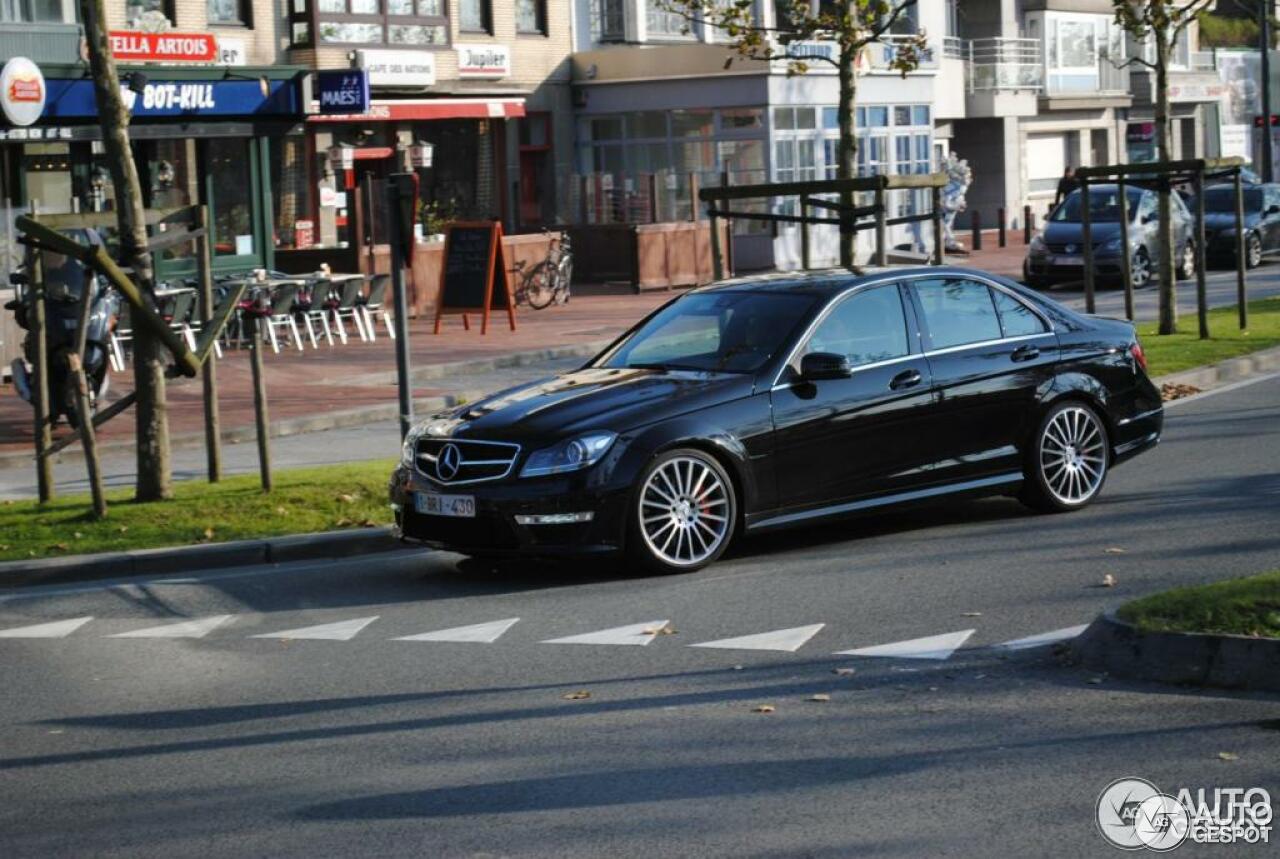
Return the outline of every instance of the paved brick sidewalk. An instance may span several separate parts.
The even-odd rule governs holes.
[[[415,374],[415,398],[427,398],[468,389],[465,367],[449,367],[462,361],[478,367],[513,355],[563,349],[585,352],[620,333],[675,293],[653,292],[636,295],[628,293],[576,295],[569,304],[540,311],[518,308],[516,332],[508,330],[505,316],[492,318],[488,334],[480,336],[478,320],[473,318],[471,332],[464,331],[460,317],[446,317],[441,335],[431,334],[431,320],[416,319],[411,322],[411,361]],[[270,420],[274,423],[297,422],[334,413],[378,409],[396,408],[394,343],[380,327],[380,337],[368,344],[353,336],[347,346],[311,348],[308,342],[303,353],[291,347],[278,354],[265,353]],[[248,351],[231,351],[218,364],[219,397],[223,430],[251,429],[254,423]],[[31,408],[7,386],[0,393],[0,458],[32,451]],[[198,380],[176,380],[168,386],[171,432],[176,436],[203,432],[201,387]],[[130,444],[133,432],[132,411],[104,425],[99,434],[104,444]],[[131,369],[112,376],[108,400],[119,398],[132,387]],[[56,435],[69,432],[63,423]]]

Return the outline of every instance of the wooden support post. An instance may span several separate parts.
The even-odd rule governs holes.
[[[715,213],[717,201],[713,198],[708,201],[708,210],[710,233],[710,244],[713,268],[713,279],[718,282],[724,279],[724,270],[721,252],[721,245],[719,231],[719,219]],[[696,210],[698,201],[694,200],[693,205]]]
[[[943,230],[942,211],[942,187],[935,185],[931,189],[932,220],[934,251],[934,264],[940,266],[945,264],[945,238]]]
[[[95,519],[105,518],[107,511],[93,422],[93,412],[88,381],[84,368],[87,344],[88,324],[97,284],[96,277],[90,276],[85,280],[79,305],[74,349],[66,356],[68,377],[74,387],[76,417],[84,451]]]
[[[1208,305],[1206,279],[1206,253],[1204,183],[1204,171],[1202,167],[1195,171],[1193,185],[1196,203],[1194,230],[1197,306],[1199,339],[1210,339],[1210,332],[1208,318]]]
[[[250,319],[251,339],[251,362],[255,418],[261,482],[264,491],[269,492],[272,488],[268,413],[262,354],[263,341],[261,327],[264,320],[260,317]]]
[[[131,391],[104,409],[99,409],[97,413],[93,418],[91,425],[95,429],[126,410],[134,404],[137,396],[136,391]],[[53,443],[46,452],[46,456],[51,456],[70,446],[81,439],[81,430],[77,429],[74,433],[65,436]]]
[[[1096,313],[1094,261],[1089,184],[1088,177],[1081,180],[1080,188],[1081,194],[1083,271],[1086,312],[1090,314]]]
[[[222,474],[222,462],[220,442],[220,420],[216,376],[216,352],[212,349],[203,357],[201,374],[202,382],[204,425],[208,480],[212,483],[220,481]],[[199,316],[203,333],[210,332],[214,324],[213,280],[211,262],[211,245],[209,237],[208,208],[202,205],[196,208],[197,227],[203,231],[197,242],[197,262],[199,285]]]
[[[581,175],[578,177],[579,193],[579,223],[585,225],[588,223],[588,180],[586,175]]]
[[[997,208],[998,236],[998,246],[1003,249],[1007,244],[1006,227],[1006,212],[1004,207]]]
[[[33,397],[34,415],[34,436],[39,502],[44,503],[51,501],[55,493],[51,458],[49,453],[52,441],[50,413],[49,360],[46,321],[47,315],[42,256],[37,249],[33,254],[28,287],[31,291],[31,335],[34,339]]]
[[[648,206],[649,223],[657,223],[659,220],[658,191],[659,187],[658,177],[656,173],[650,173],[647,178]]]
[[[1244,231],[1244,216],[1242,178],[1238,167],[1233,176],[1235,199],[1235,224],[1236,246],[1238,323],[1240,331],[1248,328],[1248,317],[1246,279],[1247,258]]]
[[[1121,254],[1121,275],[1126,319],[1133,321],[1135,317],[1134,292],[1132,277],[1132,257],[1130,249],[1130,240],[1129,213],[1127,199],[1127,190],[1122,175],[1117,181],[1118,195],[1119,219]]]
[[[699,182],[696,172],[690,171],[688,174],[688,183],[690,203],[690,215],[689,220],[696,222],[700,219],[699,202]]]
[[[1024,226],[1023,233],[1024,245],[1029,245],[1031,241],[1033,233],[1033,215],[1031,205],[1024,205],[1023,216]]]
[[[807,220],[802,220],[800,225],[801,235],[801,261],[803,270],[809,270],[811,263],[810,226]],[[809,195],[805,194],[800,196],[800,214],[803,219],[807,219],[810,214]]]
[[[982,250],[982,242],[981,219],[979,210],[974,209],[970,210],[971,218],[971,232],[972,236],[971,243],[972,244],[971,251],[977,251]]]
[[[874,191],[875,223],[875,263],[878,267],[887,265],[887,199],[886,184],[883,176],[877,176],[878,181]],[[841,216],[843,233],[849,216],[842,211]],[[846,237],[842,234],[841,241],[845,241]]]

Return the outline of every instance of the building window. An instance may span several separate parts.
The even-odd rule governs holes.
[[[625,0],[594,0],[591,7],[593,20],[592,25],[592,31],[597,35],[597,39],[602,42],[616,42],[625,40]]]
[[[547,33],[545,0],[516,0],[515,10],[516,16],[516,28],[518,33],[543,35]]]
[[[161,18],[171,23],[175,18],[172,0],[126,0],[125,8],[127,26],[131,28],[146,28],[149,23]],[[49,0],[16,0],[16,2],[47,2]],[[9,2],[9,0],[0,0],[0,2]]]
[[[250,4],[245,0],[208,0],[207,5],[208,23],[215,25],[252,26]]]
[[[661,0],[649,0],[646,17],[647,36],[650,40],[687,39],[693,38],[689,20],[677,13],[668,11],[662,7]]]
[[[62,0],[0,0],[0,22],[29,23],[70,23],[74,20],[64,16],[64,5]]]
[[[473,32],[492,33],[491,12],[489,0],[459,0],[459,29],[464,32]]]
[[[424,46],[448,46],[449,31],[444,0],[290,0],[291,39],[294,46],[306,46],[313,43],[309,5],[315,3],[315,27],[319,42],[329,44],[382,44]],[[464,14],[468,4],[463,2]]]

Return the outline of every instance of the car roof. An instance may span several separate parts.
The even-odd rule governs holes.
[[[993,275],[976,269],[956,266],[887,265],[862,267],[856,272],[838,268],[798,272],[776,272],[738,277],[701,287],[694,292],[728,291],[772,292],[822,296],[827,296],[841,292],[859,284],[880,281],[889,276],[904,277],[957,274],[996,279]]]

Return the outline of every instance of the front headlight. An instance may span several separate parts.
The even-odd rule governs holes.
[[[402,465],[411,466],[414,464],[416,456],[416,447],[419,440],[424,433],[424,428],[420,425],[414,427],[407,433],[402,446]]]
[[[1041,235],[1038,234],[1033,236],[1029,246],[1030,248],[1030,252],[1035,255],[1040,255],[1046,252],[1046,245]]]
[[[579,470],[592,466],[604,456],[617,438],[616,433],[604,431],[585,434],[534,452],[530,455],[521,471],[521,477],[528,477],[555,474]]]
[[[1117,237],[1103,243],[1099,248],[1100,252],[1111,254],[1118,254],[1121,249],[1121,239]]]

